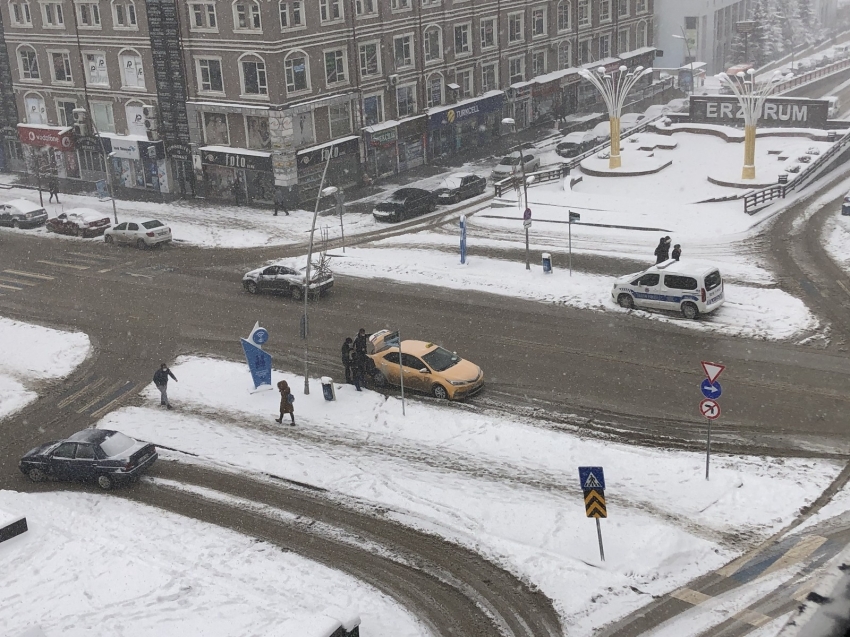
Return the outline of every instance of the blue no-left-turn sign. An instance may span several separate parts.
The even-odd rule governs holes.
[[[261,327],[252,333],[251,337],[254,343],[258,345],[261,345],[267,342],[269,338],[269,334],[267,330]]]
[[[700,383],[700,389],[704,397],[708,399],[715,400],[719,398],[723,392],[719,381],[712,382],[706,378]]]

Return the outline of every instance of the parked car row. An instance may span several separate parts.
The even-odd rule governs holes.
[[[373,210],[373,215],[376,220],[386,222],[398,222],[434,211],[438,205],[450,205],[485,193],[487,183],[486,179],[471,173],[457,173],[450,176],[443,181],[440,187],[432,192],[421,188],[405,187],[392,192],[385,200],[376,204]]]

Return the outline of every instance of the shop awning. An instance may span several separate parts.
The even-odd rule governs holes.
[[[206,146],[199,149],[202,164],[222,166],[231,168],[272,172],[271,152],[234,147],[214,146]]]
[[[310,147],[299,150],[296,154],[300,155],[312,153],[333,146],[339,146],[344,144],[353,140],[359,140],[359,136],[351,135]]]
[[[39,147],[52,147],[64,151],[69,151],[74,149],[74,143],[71,127],[65,127],[29,124],[18,124],[18,139],[23,144]]]

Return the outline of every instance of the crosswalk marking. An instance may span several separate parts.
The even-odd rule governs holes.
[[[821,546],[828,539],[818,536],[808,536],[803,538],[763,572],[763,576],[780,570],[805,559]]]
[[[21,285],[31,287],[37,285],[36,283],[28,281],[23,281],[14,279],[10,277],[0,277],[0,281],[15,285]]]
[[[126,381],[119,381],[111,386],[104,392],[88,402],[81,408],[77,410],[77,413],[83,413],[101,400],[102,400],[105,395],[108,395],[115,391],[125,384],[126,384]]]
[[[772,618],[759,612],[748,609],[745,609],[734,615],[734,619],[754,627],[759,627],[773,620]]]
[[[60,401],[57,405],[60,408],[64,407],[78,398],[85,393],[96,389],[106,382],[106,378],[103,377],[90,384],[85,386],[80,390]]]
[[[24,288],[8,285],[0,284],[0,288],[19,291],[23,289]]]
[[[705,594],[688,588],[683,588],[671,593],[671,596],[685,602],[696,606],[712,598],[710,596]]]
[[[80,270],[86,270],[90,268],[90,266],[85,266],[70,264],[56,262],[44,260],[39,260],[36,262],[59,267],[70,268]]]
[[[116,259],[118,257],[110,256],[103,256],[91,254],[72,252],[68,252],[68,254],[84,258],[90,260],[111,261]]]
[[[41,274],[31,273],[8,269],[7,269],[2,272],[19,276],[34,278],[44,280],[54,280],[55,277]]]
[[[147,383],[139,383],[126,392],[125,392],[91,414],[92,417],[99,418],[117,404],[129,396],[136,394]]]

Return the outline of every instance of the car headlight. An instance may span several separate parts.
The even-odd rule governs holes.
[[[451,385],[456,386],[465,385],[472,381],[462,380],[458,380],[456,381],[449,381]]]

